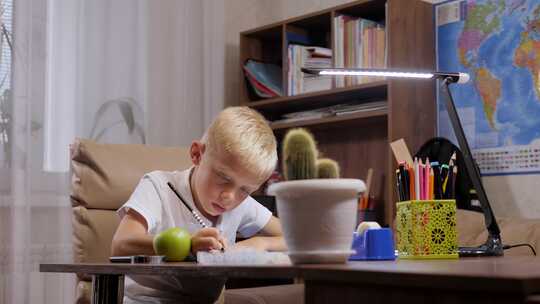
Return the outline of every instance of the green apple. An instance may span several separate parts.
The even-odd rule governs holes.
[[[182,261],[189,255],[191,248],[191,237],[190,233],[186,230],[182,228],[177,227],[173,227],[161,232],[154,237],[153,242],[153,247],[156,254],[160,255],[164,255],[168,261]]]

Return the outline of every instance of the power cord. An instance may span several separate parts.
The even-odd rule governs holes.
[[[503,250],[505,250],[517,247],[522,247],[526,246],[530,248],[534,256],[536,256],[537,255],[535,250],[533,246],[527,243],[521,243],[523,244],[507,245],[503,245]]]

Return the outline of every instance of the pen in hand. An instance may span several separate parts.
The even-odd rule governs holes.
[[[195,210],[193,210],[180,194],[173,186],[170,182],[167,182],[167,183],[169,187],[175,194],[183,204],[192,214],[200,225],[204,228],[205,228],[209,227],[206,224]],[[220,242],[222,245],[221,251],[223,252],[225,249],[224,243]],[[222,230],[219,230],[220,234],[221,234]]]

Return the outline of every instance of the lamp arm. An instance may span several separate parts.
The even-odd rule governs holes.
[[[469,145],[468,145],[463,128],[459,119],[455,104],[449,89],[449,84],[453,82],[451,78],[443,79],[440,87],[446,96],[446,105],[452,126],[463,154],[466,169],[471,178],[474,187],[477,193],[479,201],[485,217],[485,224],[489,234],[488,239],[493,238],[500,240],[500,230],[495,218],[481,180],[481,176],[478,168],[474,163]]]

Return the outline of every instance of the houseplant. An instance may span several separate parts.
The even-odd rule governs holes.
[[[269,186],[268,193],[276,196],[277,207],[290,257],[292,262],[296,264],[305,263],[345,263],[351,253],[351,246],[356,217],[357,199],[358,193],[364,191],[365,187],[361,180],[339,178],[339,167],[336,161],[328,159],[317,159],[319,155],[315,141],[311,133],[304,129],[291,129],[286,135],[283,142],[282,159],[282,168],[286,181],[275,183]]]

